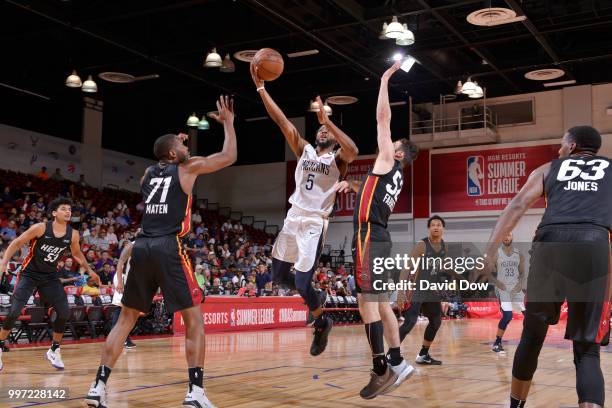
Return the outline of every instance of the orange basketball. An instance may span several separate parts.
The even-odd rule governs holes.
[[[271,81],[277,79],[282,74],[284,67],[284,62],[282,56],[276,50],[268,48],[261,48],[255,55],[251,63],[257,68],[257,74],[260,79],[266,81]]]

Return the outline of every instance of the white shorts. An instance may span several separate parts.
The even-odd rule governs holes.
[[[525,296],[522,291],[517,293],[511,294],[510,292],[502,291],[496,289],[497,296],[500,302],[500,306],[503,311],[513,311],[513,309],[519,312],[525,311],[524,300]]]
[[[118,306],[122,307],[122,299],[123,293],[119,293],[116,289],[118,281],[116,273],[113,279],[113,293],[112,304]],[[127,264],[123,275],[124,282],[124,286],[125,286],[125,282],[127,278],[127,275],[129,271],[129,267]]]
[[[328,220],[320,216],[292,207],[288,212],[284,222],[283,226],[276,239],[272,251],[272,257],[279,260],[293,264],[296,271],[307,272],[313,268],[323,246],[328,225]]]

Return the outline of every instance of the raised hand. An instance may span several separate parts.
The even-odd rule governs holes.
[[[218,114],[214,113],[211,114],[211,117],[218,122],[222,124],[226,122],[233,123],[234,117],[234,110],[233,99],[226,95],[221,95],[219,99],[216,104],[217,106]]]
[[[391,76],[397,71],[400,69],[401,65],[401,61],[397,61],[389,68],[384,72],[381,78],[382,81],[388,81]]]
[[[319,124],[323,125],[324,124],[329,120],[327,114],[325,113],[324,104],[320,96],[316,96],[316,102],[317,102],[319,106],[319,110],[317,112],[316,111]]]
[[[264,85],[264,81],[259,78],[257,74],[257,68],[253,62],[251,62],[250,66],[250,70],[251,76],[257,88],[263,87]]]

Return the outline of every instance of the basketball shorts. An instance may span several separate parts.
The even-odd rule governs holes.
[[[384,267],[381,260],[389,257],[391,253],[392,245],[390,234],[385,228],[377,224],[371,223],[361,223],[361,226],[356,226],[352,246],[352,251],[355,270],[355,278],[357,292],[369,294],[380,294],[390,292],[384,284],[390,282],[397,271]]]
[[[513,311],[522,312],[525,310],[525,306],[524,302],[525,296],[523,292],[513,293],[506,291],[501,291],[496,288],[496,293],[498,298],[500,302],[500,307],[502,311]]]
[[[151,307],[152,301],[159,288],[161,288],[167,310],[171,313],[199,305],[202,301],[203,294],[198,284],[188,256],[179,237],[175,235],[156,237],[138,237],[134,244],[131,257],[129,274],[126,282],[122,299],[122,305],[147,313]]]
[[[329,220],[318,215],[292,207],[288,212],[284,222],[283,226],[276,239],[272,251],[272,257],[274,258],[294,265],[295,270],[302,272],[307,272],[311,270],[318,261],[318,257],[324,242]]]
[[[567,301],[567,323],[565,335],[566,339],[582,342],[600,343],[609,330],[610,312],[610,248],[609,233],[607,229],[589,224],[564,224],[544,226],[538,229],[534,239],[528,280],[526,313],[528,318],[537,319],[546,324],[555,324],[559,321],[562,305]]]

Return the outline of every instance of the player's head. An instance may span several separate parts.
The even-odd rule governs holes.
[[[511,246],[511,245],[513,241],[513,233],[511,232],[509,232],[504,238],[502,242],[504,246],[508,247]]]
[[[429,218],[427,222],[427,226],[429,231],[429,236],[436,238],[442,237],[444,231],[445,225],[445,221],[441,216],[435,215]]]
[[[330,133],[325,125],[321,125],[317,131],[316,138],[316,146],[322,149],[326,149],[335,145],[336,141],[332,134]]]
[[[403,167],[409,166],[413,161],[417,158],[419,150],[418,146],[406,138],[402,138],[394,142],[394,148],[395,150],[394,159],[400,161]]]
[[[188,148],[176,134],[167,134],[159,137],[154,144],[154,154],[158,160],[173,163],[181,163],[185,161],[191,156]]]
[[[49,211],[52,216],[58,221],[69,222],[71,217],[71,212],[72,202],[70,199],[63,197],[59,197],[52,201],[49,205]]]
[[[569,129],[562,138],[561,147],[559,150],[559,157],[563,158],[575,153],[587,152],[595,154],[599,151],[602,141],[600,133],[594,128],[590,126],[577,126]]]

